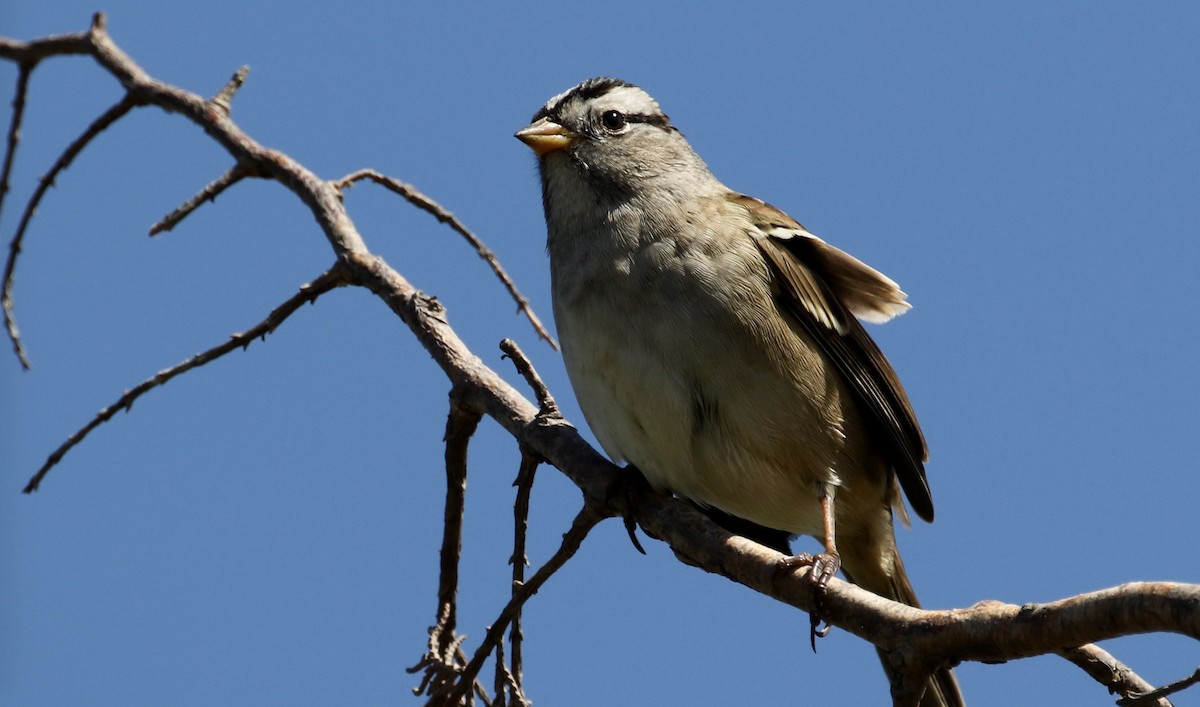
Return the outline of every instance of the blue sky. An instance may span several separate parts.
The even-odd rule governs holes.
[[[330,179],[367,166],[412,183],[457,214],[493,247],[543,318],[551,317],[544,231],[533,156],[511,136],[548,97],[591,75],[612,74],[646,87],[726,184],[781,206],[814,232],[895,278],[915,309],[873,332],[904,380],[933,450],[928,470],[939,519],[899,534],[917,594],[931,607],[965,606],[980,600],[1044,601],[1133,580],[1200,581],[1195,545],[1200,335],[1192,319],[1200,258],[1200,7],[1194,3],[785,3],[733,11],[724,3],[693,3],[684,11],[623,2],[422,7],[348,1],[317,10],[286,2],[105,3],[111,35],[153,76],[209,96],[243,63],[252,69],[232,117],[255,137]],[[268,339],[149,394],[73,451],[32,498],[18,490],[62,439],[135,383],[250,326],[331,263],[331,252],[304,207],[275,183],[243,182],[163,237],[147,239],[148,226],[229,167],[229,158],[190,123],[146,108],[102,135],[47,195],[27,238],[14,297],[34,370],[0,356],[0,702],[17,705],[405,704],[435,607],[447,383],[404,327],[368,293],[341,289],[304,308]],[[886,685],[871,648],[841,631],[808,650],[805,615],[679,562],[658,542],[638,556],[618,522],[606,522],[526,611],[526,685],[536,704],[886,704]],[[348,194],[349,211],[372,249],[447,306],[450,321],[478,355],[524,390],[496,344],[515,337],[550,384],[569,419],[582,424],[558,355],[537,341],[482,263],[450,230],[365,183]],[[474,646],[505,600],[516,444],[488,421],[472,445],[460,624]],[[6,243],[29,192],[67,142],[121,93],[88,58],[49,61],[36,69],[13,188],[0,224]],[[1105,691],[1061,659],[959,668],[970,704],[1105,704]],[[530,543],[535,564],[549,556],[580,504],[578,491],[547,467],[536,485]],[[15,1],[0,7],[0,34],[24,38],[85,29],[96,3]],[[1123,639],[1106,646],[1153,682],[1180,678],[1198,664],[1194,642],[1164,636]],[[16,72],[0,64],[0,92],[8,104]]]

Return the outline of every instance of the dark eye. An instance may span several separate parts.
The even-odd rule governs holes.
[[[601,124],[609,131],[618,131],[626,125],[626,118],[624,114],[615,110],[608,110],[601,115]]]

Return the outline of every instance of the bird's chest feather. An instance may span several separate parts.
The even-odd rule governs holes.
[[[628,242],[617,248],[592,247],[559,259],[551,243],[555,315],[568,372],[590,427],[611,457],[636,464],[653,484],[737,514],[741,506],[762,509],[762,496],[780,499],[778,513],[759,521],[805,533],[794,516],[825,480],[836,477],[835,460],[840,439],[837,387],[827,374],[823,358],[788,331],[771,328],[778,320],[767,270],[749,236],[719,248],[667,238]]]

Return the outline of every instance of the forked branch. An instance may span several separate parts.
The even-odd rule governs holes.
[[[515,588],[513,595],[496,620],[489,628],[483,640],[459,678],[459,683],[444,705],[459,705],[465,696],[471,683],[482,668],[484,663],[502,640],[503,634],[522,607],[545,583],[561,567],[576,553],[591,529],[605,517],[588,503],[575,518],[570,529],[564,534],[562,543],[559,548],[543,566],[539,568],[528,582]]]

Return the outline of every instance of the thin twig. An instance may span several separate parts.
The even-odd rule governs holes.
[[[13,102],[13,113],[8,134],[3,168],[0,174],[0,213],[2,213],[5,197],[10,188],[10,177],[20,136],[20,129],[22,124],[30,75],[37,62],[36,60],[26,60],[19,63],[19,74]],[[13,315],[11,295],[11,277],[12,269],[15,265],[16,252],[20,251],[20,244],[15,238],[12,244],[3,282],[3,307],[6,329],[18,360],[25,370],[29,370],[30,364],[20,339],[20,334]]]
[[[262,321],[247,331],[233,334],[228,341],[193,356],[171,368],[163,370],[131,389],[124,392],[117,401],[103,409],[84,426],[75,432],[49,456],[47,460],[28,482],[23,491],[28,494],[37,490],[46,474],[61,460],[66,453],[85,439],[91,431],[110,419],[120,410],[128,411],[136,400],[145,393],[192,369],[202,366],[238,348],[246,349],[255,338],[264,338],[274,330],[303,304],[314,302],[316,298],[343,283],[344,274],[340,267],[336,266],[309,283],[301,286],[298,292],[276,308]]]
[[[36,65],[36,61],[26,61],[19,64],[18,68],[19,72],[13,102],[13,112],[7,139],[3,168],[0,172],[0,213],[2,213],[5,197],[10,188],[10,178],[16,150],[20,139],[20,131],[23,119],[26,102],[29,78]]]
[[[210,103],[222,111],[228,117],[232,111],[232,100],[237,91],[241,88],[247,77],[250,70],[249,66],[244,65],[235,72],[231,78],[214,97],[210,99]]]
[[[349,188],[358,181],[370,180],[398,194],[415,206],[431,214],[440,222],[448,225],[468,241],[480,257],[486,261],[505,287],[518,306],[518,311],[525,315],[539,336],[547,342],[553,349],[558,350],[558,344],[548,332],[524,296],[520,294],[515,284],[500,263],[498,257],[471,231],[452,213],[408,183],[386,176],[373,169],[361,169],[333,182],[334,187],[340,191]]]
[[[561,413],[552,395],[546,385],[516,342],[510,339],[503,339],[500,344],[501,351],[513,361],[515,367],[533,390],[539,405],[539,417],[561,418]]]
[[[473,684],[475,696],[478,697],[485,707],[493,707],[494,701],[488,694],[486,688],[480,680],[476,679]],[[465,652],[461,649],[461,642],[456,646],[455,656],[458,665],[466,665],[467,659]]]
[[[526,549],[529,507],[533,484],[540,460],[534,455],[523,449],[520,467],[514,485],[517,489],[514,505],[514,549],[510,561],[513,567],[512,578],[512,592],[514,597],[525,582],[525,569],[528,564]],[[521,608],[514,613],[509,639],[511,646],[511,676],[510,681],[517,691],[522,691],[523,668]]]
[[[1117,705],[1124,704],[1123,700],[1136,695],[1147,694],[1154,690],[1154,686],[1105,650],[1094,644],[1086,645],[1057,652],[1059,655],[1083,670],[1112,693],[1122,695],[1122,700],[1118,700]],[[1128,703],[1148,707],[1171,707],[1171,704],[1165,697],[1161,699]]]
[[[443,540],[440,552],[440,567],[438,593],[440,623],[443,636],[440,654],[444,657],[449,655],[448,647],[456,629],[456,602],[462,541],[462,527],[465,508],[465,496],[467,480],[467,461],[469,440],[476,430],[482,416],[479,412],[463,406],[452,391],[450,408],[445,435],[445,468],[447,484],[444,512]]]
[[[437,597],[438,603],[435,624],[430,627],[427,652],[417,664],[407,669],[411,673],[424,671],[421,683],[413,690],[415,695],[428,694],[431,703],[454,704],[445,698],[451,694],[465,662],[460,646],[465,637],[457,635],[457,597],[467,474],[468,446],[482,415],[462,403],[460,391],[452,389],[444,439],[446,444],[445,453],[446,492]]]
[[[126,114],[140,102],[130,94],[126,94],[122,99],[107,110],[64,150],[47,174],[41,178],[39,184],[27,204],[16,232],[9,246],[9,253],[3,276],[3,290],[0,296],[8,335],[23,367],[29,370],[30,364],[20,340],[19,330],[15,322],[12,297],[13,282],[17,257],[21,251],[23,239],[31,219],[47,190],[53,185],[58,174],[67,168],[73,160],[97,135]]]
[[[1200,668],[1196,669],[1190,676],[1142,694],[1132,694],[1116,702],[1121,707],[1141,707],[1145,705],[1156,705],[1155,700],[1165,700],[1166,696],[1180,691],[1200,682]]]
[[[495,668],[493,688],[496,694],[496,699],[493,704],[493,707],[507,707],[507,703],[506,696],[508,683],[507,678],[508,672],[504,647],[504,642],[500,641],[496,646]]]
[[[245,163],[239,162],[160,220],[151,226],[148,234],[153,237],[163,232],[168,232],[205,202],[213,202],[220,194],[246,177],[252,175],[254,170]]]
[[[436,656],[441,641],[440,632],[436,626],[431,628],[429,635],[428,651],[417,664],[406,669],[409,674],[423,672],[422,680],[418,686],[412,690],[414,695],[429,694],[428,705],[449,705],[448,691],[453,687],[462,667],[467,664],[467,657],[460,646],[466,637],[462,636],[455,637],[450,645],[450,653],[446,656]],[[475,696],[487,707],[491,707],[495,704],[482,683],[477,678],[473,683]],[[438,626],[443,622],[439,615]]]
[[[428,694],[433,695],[444,694],[453,683],[465,662],[465,655],[461,650],[461,644],[466,637],[462,636],[451,639],[447,650],[444,646],[442,626],[445,626],[449,605],[441,605],[434,626],[430,627],[428,635],[427,651],[415,665],[406,668],[406,672],[411,673],[423,672],[421,682],[412,690],[414,695]]]
[[[505,663],[503,659],[503,641],[497,645],[497,672],[496,676],[497,686],[497,696],[492,707],[530,707],[531,703],[524,693],[519,681]],[[501,682],[508,693],[500,691]]]
[[[519,587],[493,624],[489,627],[485,637],[461,675],[459,684],[455,688],[453,695],[461,697],[479,672],[483,664],[503,637],[504,631],[525,602],[537,592],[545,582],[575,554],[590,530],[605,517],[594,510],[590,504],[585,504],[574,520],[570,529],[563,537],[563,542],[551,558],[537,570],[529,582]]]

